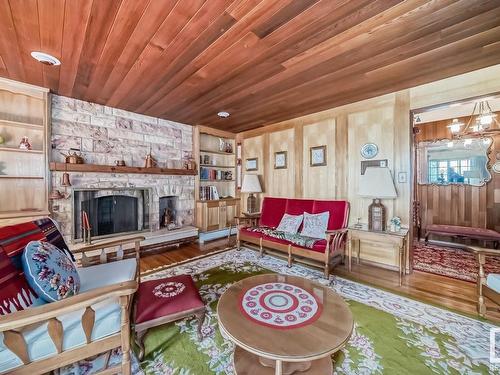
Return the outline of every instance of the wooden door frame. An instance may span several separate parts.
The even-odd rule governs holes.
[[[409,241],[409,266],[410,274],[413,270],[413,246],[415,226],[415,205],[419,200],[418,194],[417,167],[417,160],[416,155],[417,149],[415,140],[416,134],[414,131],[414,116],[421,113],[430,112],[438,109],[445,108],[459,104],[465,104],[477,101],[486,98],[496,98],[500,97],[500,92],[494,92],[492,93],[484,94],[466,98],[419,108],[411,109],[409,113],[410,119],[409,123],[410,129],[410,149],[411,157],[410,180],[410,200]]]

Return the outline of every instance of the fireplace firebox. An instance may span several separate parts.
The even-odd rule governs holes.
[[[118,189],[74,189],[72,194],[73,198],[73,240],[82,240],[83,236],[82,219],[84,212],[88,215],[88,219],[91,229],[92,238],[107,237],[122,233],[128,233],[146,230],[150,228],[149,223],[149,211],[150,193],[149,189],[123,188]]]

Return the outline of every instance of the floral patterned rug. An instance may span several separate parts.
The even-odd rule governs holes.
[[[320,270],[298,265],[288,268],[285,261],[266,255],[261,259],[255,251],[246,249],[239,251],[233,250],[182,264],[145,277],[146,280],[181,274],[192,275],[207,306],[208,312],[203,328],[204,339],[198,342],[196,320],[188,319],[151,329],[145,341],[146,355],[142,363],[134,363],[134,374],[202,375],[207,374],[233,374],[232,363],[233,344],[222,337],[217,326],[216,308],[218,299],[231,284],[244,278],[258,274],[273,272],[304,277],[330,287],[344,298],[352,310],[355,320],[355,331],[347,346],[333,357],[335,374],[500,374],[500,367],[489,364],[489,340],[491,324],[375,288],[337,277],[325,281]]]
[[[446,276],[465,281],[476,282],[478,270],[478,264],[474,254],[465,250],[458,248],[441,246],[435,245],[430,243],[426,244],[420,241],[415,241],[413,245],[414,269],[420,271]],[[500,273],[500,259],[491,257],[486,257],[485,273]]]

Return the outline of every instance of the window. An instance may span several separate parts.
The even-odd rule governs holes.
[[[465,182],[465,172],[471,171],[472,166],[471,159],[457,159],[453,160],[447,159],[442,160],[438,159],[431,159],[428,164],[429,168],[428,173],[429,182],[437,184],[456,183],[461,183]]]

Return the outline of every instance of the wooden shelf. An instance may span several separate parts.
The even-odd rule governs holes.
[[[217,151],[209,150],[200,149],[200,152],[203,153],[208,153],[222,155],[235,155],[234,152],[230,153],[221,151]]]
[[[50,162],[50,171],[75,172],[109,173],[138,174],[146,174],[169,175],[189,175],[193,176],[197,175],[197,170],[177,169],[173,169],[154,167],[150,168],[126,166],[114,166],[90,164],[76,164],[60,163]]]
[[[225,201],[240,201],[240,199],[239,198],[231,197],[225,197],[227,198],[222,198],[215,200],[197,200],[198,203],[214,202]]]
[[[218,180],[214,179],[216,180],[204,179],[200,179],[200,182],[235,182],[235,180]]]
[[[44,129],[44,125],[20,122],[15,121],[7,120],[0,119],[0,125],[3,123],[19,127],[30,128],[43,131]]]
[[[50,214],[50,212],[46,210],[42,209],[33,209],[29,210],[9,211],[0,211],[0,219],[15,217],[23,217],[42,216],[46,216]]]
[[[227,165],[223,166],[219,165],[205,164],[200,164],[200,166],[210,168],[225,168],[223,169],[232,168],[236,168],[236,166],[229,166]]]
[[[46,177],[42,176],[22,176],[4,175],[0,175],[0,179],[43,179]]]
[[[26,150],[17,148],[9,147],[0,147],[0,151],[13,152],[25,153],[38,154],[42,154],[45,152],[42,150]]]

